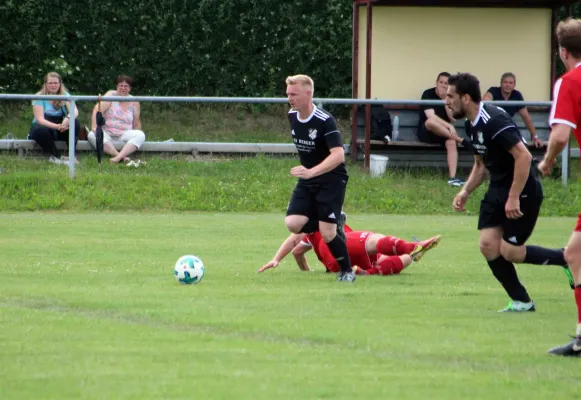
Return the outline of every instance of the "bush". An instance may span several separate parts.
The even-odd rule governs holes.
[[[351,90],[351,3],[344,0],[332,0],[315,4],[309,0],[286,2],[278,0],[240,0],[232,3],[219,0],[201,0],[194,2],[179,0],[129,0],[122,2],[107,0],[87,0],[80,6],[67,1],[9,0],[0,5],[0,12],[9,23],[0,24],[0,33],[5,39],[0,57],[0,91],[16,93],[36,91],[41,84],[42,76],[52,70],[59,71],[73,94],[101,94],[112,87],[115,76],[124,73],[135,77],[135,92],[145,95],[256,96],[280,96],[284,91],[284,78],[290,74],[307,73],[315,79],[318,93],[327,97],[349,97]]]

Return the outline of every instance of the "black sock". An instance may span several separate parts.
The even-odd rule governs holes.
[[[319,221],[315,219],[310,218],[307,222],[301,229],[300,233],[313,233],[319,230]]]
[[[550,249],[537,246],[526,246],[526,255],[523,263],[542,265],[553,265],[566,266],[567,264],[564,257],[564,249]]]
[[[523,285],[519,281],[514,264],[508,261],[501,256],[491,261],[487,261],[492,273],[501,284],[509,296],[513,300],[527,303],[532,301]]]
[[[335,235],[334,239],[326,244],[338,263],[342,272],[351,272],[352,268],[349,257],[346,244],[344,240],[338,235]]]

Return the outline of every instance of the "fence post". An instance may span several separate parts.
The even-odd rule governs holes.
[[[569,169],[570,153],[570,149],[569,144],[568,142],[563,150],[562,149],[561,156],[561,171],[562,177],[561,175],[562,184],[565,186],[569,185],[568,184]]]
[[[69,137],[69,143],[68,147],[69,159],[69,176],[72,180],[75,176],[75,154],[76,146],[75,139],[76,135],[75,128],[75,120],[76,122],[75,114],[76,106],[74,98],[70,103],[69,116],[70,114]]]

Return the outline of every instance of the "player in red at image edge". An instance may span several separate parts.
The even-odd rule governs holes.
[[[581,146],[581,20],[572,18],[559,22],[556,29],[556,33],[560,57],[567,71],[554,85],[553,102],[549,122],[551,129],[547,151],[544,158],[538,168],[544,176],[548,175],[556,162],[556,158],[567,144],[572,130],[577,141]],[[568,264],[574,280],[574,294],[577,310],[577,323],[575,336],[572,341],[564,345],[550,349],[548,354],[564,356],[581,356],[581,214],[579,214],[576,225],[565,250],[565,258]]]

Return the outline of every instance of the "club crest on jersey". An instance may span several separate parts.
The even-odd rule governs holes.
[[[309,136],[313,141],[317,136],[317,130],[315,129],[310,128],[309,131]]]
[[[478,140],[482,145],[484,142],[483,134],[480,130],[478,133]]]

